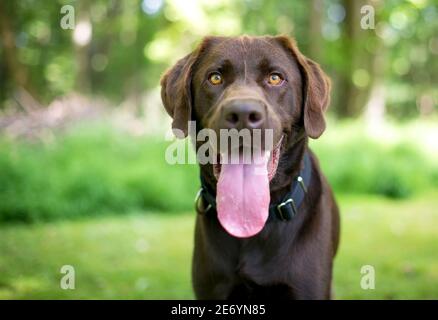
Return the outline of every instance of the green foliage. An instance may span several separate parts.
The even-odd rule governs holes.
[[[334,0],[320,2],[312,1],[220,0],[216,1],[194,0],[188,4],[180,0],[154,1],[145,0],[107,1],[45,1],[28,0],[7,2],[3,5],[4,17],[10,18],[4,25],[5,33],[15,37],[16,49],[8,53],[7,46],[0,46],[0,65],[5,74],[0,79],[0,109],[12,103],[16,87],[25,85],[42,105],[73,91],[103,96],[116,103],[156,88],[163,70],[192,50],[204,36],[211,34],[231,36],[240,35],[286,34],[296,38],[303,53],[320,63],[333,80],[333,111],[342,117],[349,107],[358,115],[363,108],[372,83],[383,83],[386,91],[386,110],[392,117],[403,118],[432,114],[436,109],[438,98],[437,83],[438,21],[437,0],[359,1],[355,2]],[[74,6],[76,27],[86,20],[92,28],[90,41],[83,45],[78,43],[74,36],[78,30],[62,29],[60,25],[62,5]],[[366,30],[360,29],[361,7],[367,3],[375,9],[375,29]],[[347,101],[348,96],[360,95],[360,100]],[[144,10],[147,5],[156,7],[153,11]],[[26,83],[17,83],[17,78],[26,79]]]
[[[328,144],[317,145],[317,150],[323,169],[331,184],[337,192],[348,193],[378,194],[393,198],[405,198],[417,192],[422,191],[432,186],[438,186],[436,179],[437,173],[437,168],[417,150],[413,146],[406,144],[397,145],[391,148],[387,148],[372,140],[363,139],[355,141],[351,140],[335,147]]]
[[[112,212],[122,214],[128,211],[152,209],[169,212],[193,209],[193,198],[199,186],[198,165],[170,165],[165,160],[165,152],[170,143],[157,138],[134,137],[111,128],[106,124],[92,123],[77,127],[44,142],[0,141],[0,221],[18,221],[31,222],[65,218],[69,219]],[[319,157],[323,170],[336,193],[378,194],[396,198],[404,198],[432,187],[438,187],[438,170],[432,155],[423,154],[407,139],[391,143],[370,138],[362,129],[359,122],[347,124],[333,124],[324,136],[311,144]],[[395,129],[400,136],[409,126],[402,126]]]
[[[22,220],[28,222],[61,218],[73,218],[88,215],[96,215],[109,211],[122,213],[134,209],[156,209],[168,211],[192,209],[193,198],[198,186],[197,179],[197,169],[194,165],[181,167],[167,164],[164,158],[166,144],[154,139],[135,138],[112,131],[104,127],[95,128],[86,126],[78,128],[48,144],[14,143],[2,142],[0,154],[0,221]]]

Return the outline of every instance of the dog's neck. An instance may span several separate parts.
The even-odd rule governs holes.
[[[298,140],[288,141],[281,154],[276,174],[270,183],[270,188],[271,202],[276,203],[280,201],[289,190],[294,178],[297,176],[302,168],[302,163],[304,155],[308,147],[308,140],[307,136],[301,136]]]

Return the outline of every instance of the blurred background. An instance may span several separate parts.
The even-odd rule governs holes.
[[[199,186],[197,165],[169,165],[163,160],[169,137],[170,120],[162,107],[159,91],[159,79],[164,70],[193,49],[204,35],[283,34],[294,36],[304,54],[319,62],[333,80],[332,102],[328,114],[328,129],[321,138],[311,143],[336,194],[342,212],[342,233],[340,250],[336,259],[334,275],[336,297],[340,299],[438,299],[438,0],[351,1],[347,0],[277,1],[249,0],[152,0],[72,1],[1,0],[0,8],[0,299],[59,298],[65,299],[162,298],[193,298],[190,279],[190,269],[194,219],[193,200]],[[74,266],[76,278],[74,291],[60,288],[62,265]],[[360,285],[363,265],[373,265],[376,277],[374,290],[363,290]]]

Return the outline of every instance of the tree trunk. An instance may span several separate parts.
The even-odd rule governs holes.
[[[376,125],[380,125],[383,123],[386,112],[386,89],[384,81],[384,75],[386,56],[386,52],[385,48],[380,41],[376,51],[376,53],[373,58],[372,69],[373,76],[371,86],[370,92],[367,103],[366,102],[364,113],[365,120],[370,124]]]
[[[321,50],[321,43],[323,43],[321,36],[322,27],[321,26],[321,22],[323,18],[321,13],[324,12],[324,4],[322,0],[312,0],[310,4],[309,29],[309,35],[308,35],[311,40],[309,44],[309,56],[312,60],[319,61],[322,55]]]
[[[346,11],[346,17],[342,25],[343,31],[343,48],[342,53],[345,59],[345,67],[339,77],[338,88],[338,92],[343,93],[338,95],[337,104],[337,112],[340,117],[354,117],[359,115],[362,111],[367,98],[370,87],[368,83],[359,88],[353,81],[354,73],[361,69],[368,73],[370,80],[373,76],[372,71],[370,67],[371,63],[371,54],[366,50],[365,45],[370,34],[374,34],[374,30],[362,30],[360,23],[362,17],[360,10],[363,5],[367,4],[367,1],[359,1],[343,0],[343,5]]]
[[[77,69],[76,84],[75,83],[76,90],[82,93],[87,94],[91,92],[91,58],[90,45],[92,37],[91,33],[91,38],[87,42],[81,42],[74,39],[76,61],[77,65]],[[83,30],[83,34],[85,33],[86,25],[91,27],[91,23],[89,15],[89,3],[86,1],[80,1],[78,7],[77,17],[74,34],[79,33]]]
[[[9,79],[11,79],[18,102],[26,109],[36,107],[32,104],[38,105],[36,98],[36,94],[29,81],[28,71],[25,65],[20,62],[18,58],[18,51],[15,42],[15,33],[11,23],[11,19],[13,20],[16,15],[13,2],[7,3],[0,1],[0,38],[2,42],[5,67]],[[27,101],[32,103],[30,105],[23,105],[22,101],[20,101],[21,93],[28,98]],[[7,86],[6,82],[3,86]]]

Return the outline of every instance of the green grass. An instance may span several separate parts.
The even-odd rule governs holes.
[[[34,225],[12,224],[0,226],[0,299],[50,299],[129,299],[193,298],[190,281],[190,269],[193,233],[194,213],[173,215],[148,212],[148,214],[131,214],[124,216],[112,216],[74,221],[61,221]],[[392,200],[380,197],[344,196],[340,198],[342,214],[342,230],[341,247],[335,262],[335,290],[337,299],[405,299],[438,298],[438,255],[437,251],[438,235],[438,191],[408,200]],[[76,290],[62,290],[59,285],[61,265],[75,266],[76,276]],[[360,289],[361,265],[373,265],[376,272],[376,289],[367,291]]]
[[[341,215],[342,221],[341,244],[339,254],[335,261],[335,281],[336,297],[341,298],[370,299],[438,299],[438,192],[433,192],[411,200],[392,200],[379,197],[349,197],[341,199]],[[362,290],[359,285],[360,281],[360,270],[363,265],[373,265],[376,273],[376,290]]]
[[[39,299],[51,298],[72,299],[153,298],[192,298],[190,285],[189,270],[191,258],[190,254],[192,243],[192,220],[189,215],[167,215],[151,213],[147,215],[129,215],[125,217],[108,217],[72,222],[62,222],[27,226],[23,225],[0,227],[0,298]],[[59,281],[62,275],[59,269],[64,265],[71,265],[75,267],[76,277],[76,290],[60,290]]]
[[[160,138],[131,136],[103,123],[86,123],[38,142],[10,140],[0,136],[0,298],[85,298],[89,299],[136,298],[193,298],[190,281],[190,268],[193,233],[193,198],[199,186],[197,165],[170,165],[165,162],[164,155],[169,143]],[[350,122],[330,122],[327,132],[318,140],[311,143],[336,194],[341,195],[342,223],[341,249],[335,263],[336,297],[343,298],[399,299],[404,298],[438,298],[438,190],[437,148],[438,128],[434,122],[418,121],[405,124],[386,124],[384,128],[368,128],[358,121]],[[60,269],[64,265],[74,265],[76,272],[76,289],[71,291],[59,289]],[[376,271],[376,290],[364,291],[359,287],[362,265],[373,265]]]

